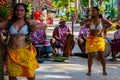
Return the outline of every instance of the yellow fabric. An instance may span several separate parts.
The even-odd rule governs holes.
[[[105,47],[105,39],[102,37],[90,36],[87,38],[86,47],[86,51],[89,52],[103,51],[104,51]]]
[[[31,43],[30,45],[25,47],[25,48],[16,49],[12,49],[8,48],[7,64],[7,72],[9,76],[15,76],[13,77],[18,76],[33,77],[34,75],[34,73],[35,69],[39,67],[38,63],[36,59],[36,54],[37,54],[36,50],[33,46]]]

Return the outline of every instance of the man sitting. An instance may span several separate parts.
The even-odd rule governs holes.
[[[85,24],[84,24],[80,30],[79,32],[78,39],[78,45],[81,50],[81,51],[83,54],[86,53],[85,44],[86,44],[86,40],[89,34],[89,25]]]
[[[69,56],[73,53],[71,53],[73,48],[74,48],[75,44],[75,40],[72,34],[72,31],[70,27],[66,25],[66,21],[64,19],[60,19],[59,24],[60,25],[56,26],[53,32],[53,37],[50,41],[51,45],[53,49],[52,52],[53,56],[56,56],[56,47],[58,47],[59,46],[63,52],[63,56]]]
[[[48,42],[46,40],[47,37],[46,37],[46,31],[45,30],[41,30],[39,29],[30,35],[33,45],[37,46],[36,45],[42,45],[43,47],[36,47],[36,49],[38,54],[37,54],[37,58],[39,56],[39,57],[42,57],[43,56],[44,52],[43,52],[45,49],[44,48],[45,45],[48,45]],[[42,52],[41,54],[38,53]],[[40,48],[42,48],[40,49]],[[41,51],[40,51],[41,50]]]
[[[78,45],[81,51],[81,53],[76,53],[73,55],[83,57],[85,58],[88,58],[88,54],[86,52],[86,40],[89,34],[89,25],[85,24],[84,23],[80,29],[78,37]]]
[[[120,23],[117,23],[116,28],[116,32],[114,33],[114,37],[111,44],[112,46],[112,59],[109,61],[116,61],[116,53],[117,55],[120,50]]]

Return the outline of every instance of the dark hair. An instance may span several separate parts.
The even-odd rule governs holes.
[[[24,7],[26,14],[28,12],[27,7],[27,5],[23,3],[17,3],[14,7],[12,17],[12,22],[15,22],[17,20],[16,9],[19,5],[20,7],[20,5]],[[25,13],[24,19],[28,19],[27,18]]]
[[[14,7],[12,17],[12,19],[9,24],[8,31],[10,27],[17,19],[16,10],[16,8],[19,6],[23,6],[23,7],[25,11],[24,21],[25,21],[28,26],[28,30],[29,34],[28,32],[26,40],[28,42],[30,42],[29,36],[31,32],[30,27],[29,28],[30,24],[27,20],[28,18],[26,16],[27,11],[28,13],[27,5],[23,3],[17,3]]]
[[[99,6],[96,6],[92,7],[98,11],[101,10],[97,7]],[[98,18],[103,18],[103,15],[101,14],[97,15],[100,17]]]

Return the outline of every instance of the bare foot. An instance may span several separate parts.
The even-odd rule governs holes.
[[[88,76],[91,76],[91,73],[89,72],[85,74]]]
[[[107,72],[103,72],[103,75],[106,76],[107,74]]]
[[[54,56],[56,55],[56,50],[52,50],[53,57]]]

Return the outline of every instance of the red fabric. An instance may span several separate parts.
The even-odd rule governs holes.
[[[41,22],[43,22],[43,19],[41,18],[37,19]]]
[[[50,24],[53,24],[53,20],[54,19],[50,18]]]
[[[42,13],[41,11],[36,11],[35,13],[34,11],[34,15],[33,13],[35,20],[40,20],[38,21],[43,22],[42,17],[41,19]]]
[[[34,12],[34,17],[37,21],[39,19],[42,14],[42,12],[41,11],[38,11]]]

